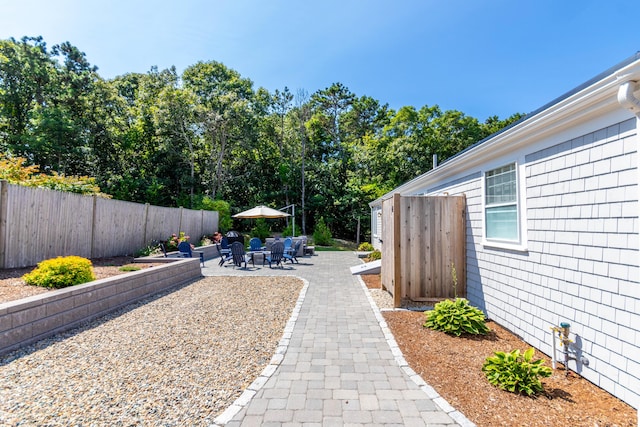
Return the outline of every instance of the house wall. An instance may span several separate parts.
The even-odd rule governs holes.
[[[638,144],[637,123],[635,117],[586,134],[547,144],[531,144],[528,152],[506,159],[495,159],[483,166],[487,170],[499,163],[518,160],[526,194],[521,195],[526,218],[526,251],[486,246],[483,241],[482,170],[468,172],[466,176],[423,190],[421,194],[465,194],[467,199],[467,296],[472,304],[483,309],[491,319],[504,326],[547,355],[552,353],[552,327],[569,321],[577,355],[588,359],[588,365],[571,361],[569,366],[592,382],[635,407],[640,403],[640,330],[639,211]]]
[[[374,249],[381,250],[382,246],[381,238],[382,238],[382,206],[377,206],[371,210],[371,242]]]

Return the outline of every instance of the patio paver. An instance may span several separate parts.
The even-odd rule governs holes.
[[[217,259],[207,261],[202,271],[205,276],[228,275],[240,276],[271,275],[293,275],[304,279],[306,283],[296,308],[271,363],[234,404],[215,420],[216,424],[230,426],[344,426],[348,425],[395,426],[475,426],[464,415],[454,409],[414,372],[407,364],[384,320],[361,280],[351,274],[350,267],[362,262],[352,252],[317,252],[314,256],[300,258],[300,264],[286,264],[284,269],[258,266],[240,269],[229,266],[219,267]]]

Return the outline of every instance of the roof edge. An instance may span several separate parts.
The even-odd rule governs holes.
[[[530,127],[534,128],[544,126],[541,116],[546,112],[578,95],[587,89],[595,85],[600,84],[599,90],[605,90],[613,84],[620,84],[640,77],[640,50],[633,55],[602,72],[571,90],[538,108],[515,122],[475,143],[446,160],[436,167],[404,183],[369,203],[370,208],[378,205],[384,200],[389,198],[396,193],[406,191],[428,176],[436,173],[456,163],[463,157],[474,151],[478,151],[479,147],[508,134],[515,134],[528,129],[524,127]],[[576,104],[566,107],[576,109]],[[532,123],[540,118],[540,122]],[[633,69],[634,64],[638,69]],[[530,122],[532,126],[527,126]],[[628,72],[624,71],[629,68]]]

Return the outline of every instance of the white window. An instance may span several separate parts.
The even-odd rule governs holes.
[[[513,163],[508,165],[486,172],[484,177],[485,199],[485,237],[487,241],[499,241],[512,242],[516,243],[520,242],[519,227],[518,202],[518,192],[517,171],[516,164]]]

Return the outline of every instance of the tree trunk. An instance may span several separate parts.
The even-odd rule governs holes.
[[[219,187],[219,183],[222,178],[222,164],[224,156],[226,145],[226,135],[224,131],[225,130],[221,130],[219,135],[220,137],[220,148],[217,154],[217,158],[216,167],[215,177],[212,184],[212,199],[215,200],[217,192]],[[212,157],[216,154],[212,149]],[[215,135],[214,138],[215,141]]]
[[[305,198],[305,157],[306,139],[306,135],[303,131],[301,134],[302,138],[301,145],[301,206],[302,212],[301,219],[302,235],[307,235],[306,228]],[[304,130],[304,124],[303,127]]]

